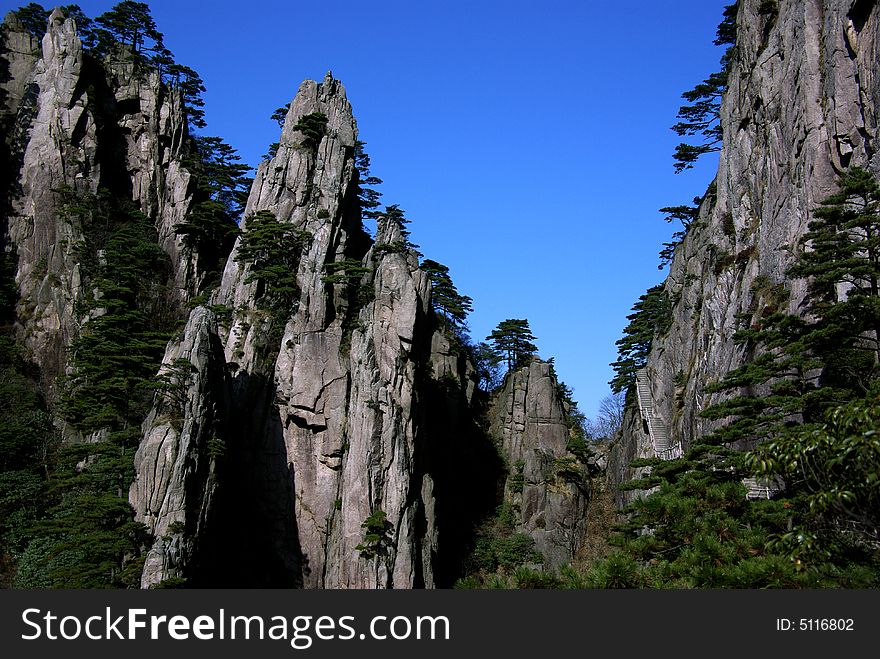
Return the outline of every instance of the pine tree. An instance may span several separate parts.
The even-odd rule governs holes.
[[[767,546],[771,537],[786,530],[790,514],[785,502],[772,500],[750,502],[746,497],[746,489],[738,479],[725,470],[702,469],[687,458],[672,461],[646,460],[633,461],[632,466],[651,466],[651,476],[628,485],[633,489],[656,487],[656,492],[636,500],[624,510],[628,518],[611,542],[620,548],[594,567],[588,575],[589,585],[596,588],[792,588],[837,585],[835,581],[817,572],[808,573],[801,570],[786,556]]]
[[[146,540],[145,528],[135,520],[126,496],[134,475],[133,457],[140,438],[140,426],[152,399],[155,375],[161,361],[173,317],[162,301],[170,269],[167,257],[158,245],[154,225],[129,202],[121,202],[104,189],[97,195],[85,195],[64,189],[60,190],[66,219],[78,226],[85,239],[76,246],[84,290],[97,295],[82,295],[77,310],[87,319],[78,338],[70,346],[70,372],[58,381],[61,394],[58,410],[68,424],[85,435],[101,431],[101,442],[64,445],[49,470],[42,505],[46,508],[28,529],[29,541],[21,553],[15,583],[18,587],[57,587],[80,588],[137,586],[141,564],[139,557]]]
[[[618,359],[611,364],[616,374],[609,383],[614,394],[626,391],[635,383],[635,372],[645,366],[654,338],[666,332],[671,324],[671,304],[662,284],[649,289],[632,308],[633,313],[627,316],[629,323],[625,329],[623,337],[616,342],[618,349]]]
[[[781,535],[780,546],[802,565],[831,560],[859,565],[880,559],[877,548],[880,535],[876,509],[876,484],[880,479],[876,442],[871,439],[878,425],[878,328],[880,324],[880,255],[880,187],[872,173],[855,167],[841,176],[837,192],[823,201],[801,242],[805,249],[788,273],[793,277],[810,277],[804,320],[783,315],[777,320],[798,327],[794,339],[774,346],[764,340],[759,343],[764,352],[756,359],[776,365],[784,361],[808,360],[801,378],[768,370],[765,380],[773,390],[786,389],[792,400],[792,413],[784,424],[763,435],[766,440],[745,458],[747,465],[760,477],[785,479],[787,494],[799,502],[794,529]],[[741,416],[733,422],[753,434],[752,423]],[[762,408],[752,415],[761,423],[768,417]],[[809,386],[798,389],[791,383],[807,380]]]
[[[411,221],[406,217],[405,212],[400,206],[396,204],[386,205],[384,210],[378,214],[378,222],[396,225],[403,240],[393,244],[385,244],[377,243],[375,248],[379,253],[386,252],[409,252],[417,256],[422,256],[418,249],[419,246],[413,243],[409,240],[410,232],[407,227]]]
[[[328,118],[325,114],[318,112],[302,115],[292,129],[300,132],[303,136],[302,146],[312,151],[316,151],[327,131]]]
[[[271,211],[259,211],[247,218],[235,260],[250,263],[250,272],[244,283],[257,282],[256,298],[258,306],[274,312],[285,319],[290,312],[299,295],[299,288],[297,280],[297,270],[302,251],[310,239],[309,234],[289,224],[279,222]]]
[[[736,333],[734,340],[745,346],[752,357],[709,390],[742,392],[729,400],[705,410],[704,417],[718,419],[733,416],[737,418],[720,429],[717,434],[726,441],[734,439],[758,441],[785,435],[802,424],[821,424],[832,406],[864,395],[877,375],[880,317],[880,188],[870,173],[855,167],[840,178],[839,191],[822,202],[801,241],[804,250],[787,274],[795,278],[810,278],[803,316],[778,312],[743,318],[750,326]]]
[[[811,278],[808,300],[812,312],[832,322],[837,319],[847,324],[847,330],[860,337],[860,344],[868,343],[874,353],[872,361],[880,364],[880,187],[872,173],[860,168],[852,168],[841,176],[838,185],[838,192],[824,200],[821,207],[815,210],[814,218],[801,242],[810,248],[803,252],[798,262],[789,272],[790,276]],[[867,373],[860,378],[875,374]]]
[[[204,128],[207,124],[204,118],[204,101],[202,95],[206,90],[204,83],[198,73],[188,66],[170,62],[166,67],[169,84],[181,92],[188,119],[191,125],[196,128]],[[170,57],[170,52],[163,49],[161,55],[164,62],[166,57]]]
[[[664,220],[669,223],[677,221],[681,223],[681,230],[674,232],[670,243],[664,243],[663,248],[660,253],[660,263],[657,269],[662,269],[672,262],[676,248],[681,242],[696,220],[699,213],[699,208],[702,202],[702,197],[695,197],[693,201],[693,205],[683,205],[661,208],[660,212],[665,214]]]
[[[46,10],[43,6],[37,3],[32,2],[12,12],[24,29],[37,39],[41,39],[46,32],[50,12]]]
[[[250,168],[241,162],[235,150],[219,138],[198,136],[193,140],[195,151],[192,158],[184,164],[195,176],[196,192],[192,206],[184,221],[174,227],[176,233],[183,237],[184,247],[200,256],[200,261],[208,275],[206,283],[211,283],[219,275],[238,234],[238,223],[252,179],[248,175]]]
[[[501,385],[501,372],[500,365],[502,358],[489,344],[482,342],[474,347],[472,351],[472,357],[478,380],[479,386],[485,391],[492,391]]]
[[[697,144],[682,143],[677,146],[674,155],[676,173],[692,168],[695,162],[705,154],[719,151],[723,138],[720,117],[721,100],[727,87],[729,69],[736,43],[736,17],[739,3],[735,2],[725,8],[722,21],[718,29],[715,44],[728,46],[721,60],[722,70],[714,73],[692,89],[683,93],[682,97],[690,104],[681,106],[677,115],[680,121],[671,128],[681,137],[697,136],[702,140]]]
[[[120,43],[131,48],[134,53],[140,54],[146,51],[153,51],[157,44],[162,44],[163,36],[158,29],[149,7],[146,3],[125,0],[115,5],[112,9],[96,18],[95,23]]]
[[[196,158],[187,163],[196,172],[199,193],[209,199],[220,203],[233,220],[238,220],[244,208],[243,194],[248,192],[253,179],[248,176],[251,167],[241,162],[237,151],[218,137],[196,136],[194,140],[196,151]]]
[[[460,327],[464,325],[468,314],[472,311],[472,299],[468,296],[459,294],[450,276],[448,267],[430,259],[424,259],[419,267],[428,275],[432,285],[431,299],[434,310],[439,312],[451,325]]]
[[[290,107],[290,103],[279,107],[270,115],[270,119],[278,123],[279,127],[283,129],[284,123]],[[267,153],[262,156],[262,160],[272,160],[277,154],[277,152],[280,147],[280,142],[274,142],[269,145]]]
[[[880,560],[877,550],[877,520],[870,510],[876,505],[873,482],[880,482],[876,451],[870,440],[877,425],[877,358],[878,260],[875,255],[878,245],[880,188],[871,174],[856,168],[841,176],[838,192],[822,202],[801,242],[806,249],[789,271],[791,277],[810,277],[803,315],[757,311],[744,318],[750,325],[736,334],[735,340],[747,347],[748,360],[709,390],[735,393],[734,397],[705,409],[703,417],[727,421],[719,429],[698,441],[688,456],[701,459],[701,471],[727,472],[738,478],[750,474],[772,480],[782,476],[786,491],[777,497],[790,511],[786,529],[775,531],[767,549],[793,560],[799,571],[855,583],[871,583],[870,566]],[[745,456],[733,447],[758,446]]]
[[[290,103],[287,104],[278,108],[274,111],[270,117],[271,120],[277,122],[280,128],[284,128],[283,127],[285,120],[290,108]]]
[[[532,343],[535,339],[529,327],[527,319],[508,319],[499,323],[496,328],[487,338],[497,354],[506,360],[508,372],[527,363],[530,357],[537,353],[537,346]]]
[[[366,143],[359,140],[355,142],[355,167],[358,173],[357,189],[362,219],[378,220],[382,213],[376,210],[380,205],[381,193],[375,190],[374,186],[382,184],[382,180],[372,175],[370,158],[365,149]]]

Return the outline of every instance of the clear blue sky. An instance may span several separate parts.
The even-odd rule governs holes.
[[[615,346],[634,300],[663,277],[656,254],[672,232],[656,209],[687,202],[703,192],[714,174],[714,162],[679,175],[673,173],[671,153],[679,140],[671,130],[683,92],[717,69],[722,50],[711,44],[726,0],[594,2],[578,0],[435,1],[219,1],[153,0],[149,5],[177,60],[197,70],[206,82],[206,134],[220,135],[254,166],[280,131],[269,114],[292,98],[303,78],[321,79],[328,69],[345,85],[387,203],[400,204],[412,221],[412,237],[425,255],[448,265],[458,289],[475,300],[470,325],[474,339],[483,339],[501,319],[528,318],[543,357],[555,357],[559,376],[572,387],[583,411],[592,417],[608,388]],[[79,5],[93,18],[116,2],[81,0]],[[26,3],[2,1],[2,13]]]

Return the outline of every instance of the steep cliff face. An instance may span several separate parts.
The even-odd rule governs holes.
[[[740,0],[735,53],[721,110],[724,139],[717,178],[707,192],[696,223],[677,250],[664,287],[674,305],[670,330],[654,341],[646,369],[654,413],[669,430],[673,442],[681,441],[685,448],[697,437],[716,427],[698,414],[719,399],[705,392],[705,387],[744,362],[743,349],[732,342],[732,336],[741,325],[737,317],[751,317],[767,308],[798,312],[805,293],[803,281],[790,282],[790,296],[779,295],[781,285],[814,209],[835,187],[836,175],[849,166],[861,166],[878,173],[876,106],[880,93],[877,71],[880,13],[874,0],[781,0],[777,3]],[[633,398],[617,449],[611,453],[609,476],[617,484],[632,477],[629,459],[654,455],[653,448]]]
[[[517,512],[517,531],[529,535],[535,542],[535,548],[544,556],[546,566],[553,568],[568,563],[575,557],[584,539],[591,493],[590,477],[596,465],[593,460],[586,461],[569,450],[572,437],[568,415],[550,364],[539,360],[534,361],[508,375],[503,388],[496,396],[492,406],[490,432],[501,444],[501,452],[507,462],[509,473],[504,486],[504,500],[512,505]]]
[[[7,140],[12,141],[15,119],[28,92],[28,87],[33,79],[34,70],[40,57],[40,42],[23,28],[14,13],[10,13],[4,19],[0,41],[0,55],[2,55],[0,77],[0,97]]]
[[[135,459],[135,470],[140,476],[132,485],[130,495],[137,517],[143,521],[156,541],[146,557],[142,583],[149,586],[165,578],[182,578],[194,571],[193,558],[199,554],[198,543],[211,535],[213,502],[218,480],[217,472],[223,470],[229,437],[230,384],[214,314],[206,308],[198,308],[191,315],[181,337],[170,343],[163,360],[166,365],[161,374],[168,384],[144,424],[144,438]],[[191,486],[196,481],[200,486],[195,492]]]
[[[424,422],[433,409],[423,395],[441,375],[452,379],[466,409],[474,391],[473,373],[451,353],[447,339],[435,332],[429,282],[393,220],[381,220],[373,246],[361,227],[354,156],[357,129],[343,86],[329,75],[320,83],[305,81],[291,104],[276,157],[258,167],[243,223],[244,236],[233,250],[211,303],[229,314],[217,332],[231,376],[230,401],[218,417],[232,420],[226,474],[215,498],[214,513],[225,521],[211,549],[249,567],[233,578],[243,583],[316,587],[434,587],[439,539],[435,485],[450,473],[432,456],[435,439],[453,422],[447,419],[432,429]],[[137,479],[131,498],[140,518],[158,529],[168,528],[178,511],[187,510],[186,527],[195,529],[211,486],[204,473],[186,472],[183,483],[174,481],[188,455],[184,434],[170,435],[147,424],[147,439],[139,450]],[[287,246],[296,252],[296,300],[280,313],[259,304],[268,286],[241,250],[252,217],[269,211],[278,222],[307,236],[302,245]],[[177,548],[160,536],[153,549],[143,585],[148,586],[181,573],[172,569]],[[321,138],[310,144],[297,125],[321,115],[327,120]],[[365,542],[365,520],[384,514],[378,541]],[[194,389],[184,412],[184,430],[202,406]],[[201,326],[195,319],[206,310],[195,310],[181,344],[192,344]],[[169,507],[148,492],[170,492],[181,502]],[[329,274],[357,266],[354,279]],[[157,432],[171,449],[154,450]]]
[[[173,225],[181,221],[189,205],[189,175],[180,164],[187,123],[179,95],[169,93],[155,73],[147,75],[129,61],[99,62],[84,51],[74,23],[59,8],[52,12],[40,51],[33,40],[12,17],[4,26],[4,42],[9,68],[4,86],[7,117],[11,129],[7,136],[12,173],[8,185],[7,244],[18,253],[16,279],[20,295],[18,314],[22,338],[34,362],[41,368],[46,388],[52,398],[57,376],[65,371],[65,351],[84,319],[79,317],[74,305],[82,292],[76,246],[83,238],[82,229],[64,215],[62,189],[95,195],[101,187],[122,198],[132,198],[154,222],[162,244],[174,264],[175,289],[170,303],[183,297],[189,275]]]

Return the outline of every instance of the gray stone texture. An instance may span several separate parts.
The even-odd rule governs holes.
[[[717,177],[701,206],[698,222],[677,249],[665,286],[674,304],[672,329],[655,341],[647,366],[655,407],[670,429],[672,443],[680,439],[686,449],[695,438],[709,432],[718,424],[700,418],[699,413],[721,399],[704,388],[744,362],[743,348],[733,343],[732,336],[740,326],[737,316],[775,306],[797,314],[805,294],[804,281],[786,281],[785,273],[796,254],[814,208],[836,188],[836,176],[848,166],[861,166],[880,173],[877,151],[878,47],[880,16],[875,2],[847,0],[779,0],[777,14],[759,11],[762,0],[742,0],[737,23],[737,46],[721,111],[724,140]],[[628,460],[651,455],[650,444],[638,419],[638,410],[630,408],[622,435],[609,458],[609,479],[614,486],[635,476]],[[775,297],[772,287],[785,281],[792,292],[786,301]],[[620,491],[617,502],[626,503],[634,494]]]
[[[589,488],[582,489],[562,476],[560,467],[577,464],[568,450],[570,434],[566,405],[559,396],[558,385],[549,363],[535,359],[528,365],[514,371],[508,375],[501,391],[496,394],[490,415],[490,434],[498,442],[509,471],[504,490],[504,500],[514,506],[518,516],[517,531],[534,538],[536,549],[544,556],[546,566],[553,568],[568,563],[573,559],[584,537],[588,506],[590,501]],[[521,472],[521,487],[515,476]]]
[[[49,399],[54,399],[56,377],[66,370],[66,349],[85,320],[74,309],[82,290],[75,246],[83,237],[80,228],[63,215],[58,190],[65,186],[82,193],[96,193],[100,186],[127,193],[154,220],[161,243],[173,262],[176,286],[168,303],[179,303],[186,295],[191,270],[172,227],[183,219],[190,203],[189,174],[180,163],[187,126],[179,94],[168,92],[155,73],[147,77],[136,75],[131,62],[119,61],[98,64],[85,54],[73,20],[66,18],[62,9],[52,11],[40,49],[11,15],[4,24],[3,37],[9,63],[9,80],[4,83],[6,114],[15,116],[8,136],[13,164],[20,169],[13,177],[7,223],[8,245],[18,252],[17,282],[21,298],[18,311],[20,334],[31,357],[41,369]]]

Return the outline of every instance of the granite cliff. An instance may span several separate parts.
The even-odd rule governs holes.
[[[66,349],[84,321],[75,304],[82,295],[81,274],[75,247],[85,239],[80,225],[64,219],[62,189],[95,195],[101,188],[133,201],[154,222],[159,241],[174,266],[168,294],[170,305],[178,305],[185,296],[193,271],[182,257],[182,243],[172,228],[184,218],[190,202],[189,173],[181,164],[188,127],[179,94],[171,93],[156,73],[144,73],[128,59],[99,63],[85,53],[74,22],[59,9],[52,12],[41,45],[11,14],[4,23],[3,36],[7,72],[3,84],[3,119],[9,178],[3,181],[7,248],[18,252],[15,280],[21,297],[17,314],[19,334],[31,358],[40,369],[50,400],[54,398],[57,376],[64,373],[67,363]]]
[[[537,359],[509,374],[500,390],[494,395],[491,413],[490,433],[501,443],[501,453],[509,466],[504,485],[504,501],[512,505],[515,512],[515,530],[531,537],[548,567],[553,568],[568,564],[576,557],[585,539],[591,504],[597,488],[593,479],[601,473],[605,463],[583,443],[579,444],[575,421],[568,415],[572,408],[562,393],[551,364]]]
[[[631,397],[623,431],[609,457],[609,479],[616,486],[637,474],[628,465],[633,458],[655,456],[655,443],[647,429],[646,406],[673,446],[679,442],[685,451],[696,438],[710,432],[719,423],[701,418],[700,413],[723,395],[706,393],[705,388],[744,362],[745,348],[731,341],[743,318],[755,318],[768,309],[799,313],[806,292],[804,280],[787,281],[785,272],[792,263],[815,207],[836,189],[837,175],[853,165],[878,173],[876,108],[880,87],[876,74],[879,16],[876,2],[864,0],[785,0],[769,3],[758,0],[740,0],[736,22],[736,41],[720,115],[724,139],[717,176],[704,195],[697,219],[676,250],[664,288],[673,307],[668,331],[655,337],[646,366],[643,402]],[[620,491],[617,503],[630,501],[633,492]],[[781,284],[787,284],[789,293],[780,296]]]

